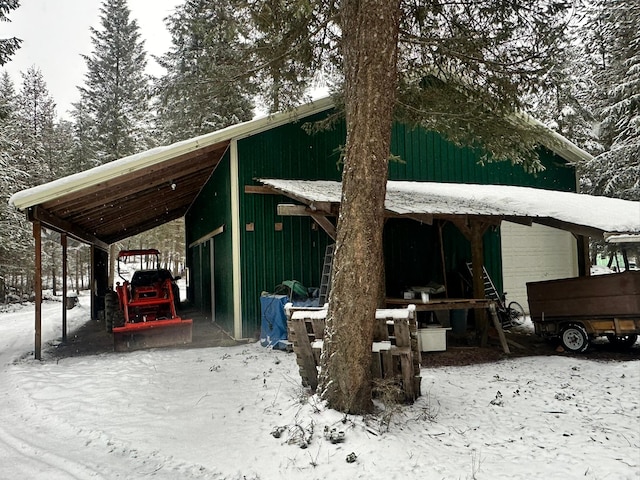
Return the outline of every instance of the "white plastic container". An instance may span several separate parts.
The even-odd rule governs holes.
[[[418,349],[423,352],[438,351],[446,351],[446,332],[451,328],[435,327],[426,328],[418,329]]]

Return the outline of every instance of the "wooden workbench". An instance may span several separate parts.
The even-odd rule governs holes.
[[[424,303],[419,299],[404,299],[387,297],[385,300],[387,307],[391,308],[396,307],[405,307],[411,304],[416,305],[416,311],[437,311],[446,310],[469,309],[488,309],[495,301],[487,299],[432,299],[428,302]]]

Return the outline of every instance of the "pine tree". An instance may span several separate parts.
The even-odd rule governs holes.
[[[21,89],[17,97],[17,106],[15,114],[16,122],[18,128],[17,137],[20,147],[17,161],[22,169],[29,173],[29,185],[33,186],[55,179],[56,173],[54,147],[55,104],[49,92],[40,70],[34,66],[22,73],[23,80]]]
[[[88,114],[92,120],[90,135],[94,140],[94,158],[99,163],[104,163],[150,148],[149,125],[149,90],[148,79],[145,73],[146,56],[137,21],[130,19],[130,11],[125,0],[105,0],[100,9],[101,30],[91,28],[93,49],[93,53],[85,58],[88,70],[85,79],[85,86],[80,88],[82,110]]]
[[[585,190],[591,193],[635,200],[640,199],[640,0],[612,0],[593,2],[585,29],[596,48],[588,50],[596,86],[591,99],[596,114],[600,120],[598,135],[603,151],[591,161],[582,166]]]
[[[19,165],[20,144],[17,140],[19,138],[16,114],[17,106],[17,97],[13,83],[8,73],[4,72],[0,77],[0,109],[3,113],[0,117],[0,228],[2,239],[0,243],[0,288],[3,276],[6,284],[11,284],[11,278],[23,277],[32,263],[31,247],[32,241],[29,224],[21,213],[9,205],[8,201],[11,195],[22,189],[27,187],[28,174],[26,170]]]
[[[22,41],[15,37],[5,39],[0,39],[0,67],[9,61],[11,56],[18,50]],[[19,7],[19,0],[0,0],[0,22],[6,22],[10,21],[7,15],[10,11]]]
[[[159,62],[168,72],[157,82],[158,98],[158,115],[165,143],[170,143],[219,129],[251,118],[253,106],[251,101],[252,89],[248,72],[249,67],[242,43],[247,34],[245,24],[239,13],[239,0],[188,0],[165,20],[172,37],[172,46],[169,52],[160,58]]]
[[[288,3],[289,11],[295,11],[293,23],[307,27],[281,39],[275,51],[282,53],[265,64],[312,66],[310,62],[323,56],[309,55],[308,44],[319,38],[329,39],[323,45],[332,49],[328,55],[341,68],[347,129],[343,175],[343,191],[332,277],[334,285],[329,302],[321,393],[331,407],[347,412],[366,412],[372,408],[370,374],[363,367],[366,351],[370,353],[374,314],[381,293],[382,221],[370,218],[372,212],[382,216],[386,191],[386,172],[393,111],[403,120],[440,132],[454,141],[484,148],[488,160],[508,159],[532,168],[539,166],[536,151],[542,133],[519,121],[515,114],[525,106],[524,95],[544,87],[541,77],[553,67],[553,59],[565,28],[563,16],[568,3],[562,0],[439,1],[419,2],[408,0],[296,0]],[[280,4],[277,0],[255,0],[254,6]],[[359,293],[355,299],[352,294],[355,288]]]

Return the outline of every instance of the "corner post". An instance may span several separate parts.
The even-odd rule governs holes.
[[[42,250],[41,229],[41,225],[39,221],[33,221],[33,233],[35,244],[35,265],[34,278],[35,300],[35,328],[34,351],[34,356],[37,361],[42,359],[41,349],[42,341]]]

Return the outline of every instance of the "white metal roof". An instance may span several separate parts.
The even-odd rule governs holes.
[[[8,202],[21,210],[53,200],[59,197],[91,187],[118,176],[135,172],[194,151],[234,139],[241,139],[323,111],[333,107],[333,101],[329,96],[311,102],[290,111],[264,116],[210,133],[175,143],[171,145],[159,147],[142,152],[81,172],[38,186],[15,193]]]
[[[556,220],[568,226],[577,226],[602,232],[619,233],[640,233],[640,202],[574,193],[513,186],[397,181],[388,181],[385,206],[388,211],[400,215],[462,215],[530,219],[535,222],[550,219]],[[300,199],[309,203],[319,202],[339,203],[341,198],[341,182],[320,181],[261,179],[261,182],[293,198]]]

